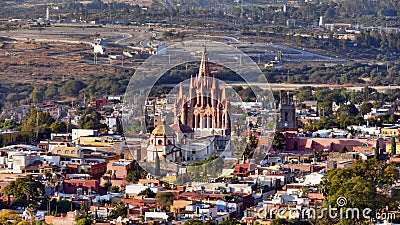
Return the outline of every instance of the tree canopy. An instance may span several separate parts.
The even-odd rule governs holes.
[[[14,205],[25,206],[29,205],[31,203],[35,205],[39,205],[44,201],[40,197],[44,195],[44,186],[41,182],[37,181],[35,181],[31,175],[22,178],[18,178],[14,181],[13,181],[3,189],[3,193],[4,193],[9,196],[12,195],[14,196]]]
[[[126,218],[127,216],[128,207],[122,202],[118,202],[120,203],[115,204],[113,209],[110,213],[109,218],[114,219],[116,219],[121,216],[122,218]]]
[[[169,192],[158,192],[156,196],[157,201],[161,208],[161,209],[165,210],[169,210],[169,209],[172,204],[172,200],[173,202],[174,197],[173,193]]]
[[[364,161],[360,160],[355,162],[350,168],[338,168],[330,171],[323,177],[321,185],[322,191],[327,200],[325,204],[334,207],[338,207],[337,199],[345,197],[347,200],[345,207],[362,209],[369,208],[374,212],[387,206],[392,209],[397,207],[396,198],[388,198],[387,196],[392,186],[399,178],[399,172],[393,164],[388,164],[382,161],[378,161],[374,159]]]

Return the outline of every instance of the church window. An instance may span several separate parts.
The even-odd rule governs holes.
[[[283,121],[288,121],[288,112],[285,112],[285,120]]]
[[[158,140],[158,145],[162,145],[163,143],[163,141],[162,140]]]

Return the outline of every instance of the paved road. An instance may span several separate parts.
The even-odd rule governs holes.
[[[116,43],[114,44],[119,44],[120,42],[124,42],[132,38],[133,37],[132,35],[127,33],[123,33],[122,36],[123,37],[117,38],[114,42]]]
[[[192,36],[197,37],[212,38],[219,38],[223,39],[229,43],[239,43],[241,42],[237,39],[233,37],[228,36],[224,36],[210,35],[203,35],[197,34]]]

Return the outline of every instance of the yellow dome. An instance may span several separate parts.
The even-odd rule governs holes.
[[[160,125],[158,126],[152,131],[152,135],[157,136],[170,135],[174,135],[175,133],[174,131],[170,126],[166,125]]]

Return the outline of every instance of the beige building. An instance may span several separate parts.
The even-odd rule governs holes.
[[[0,147],[7,146],[13,144],[18,140],[21,135],[20,131],[4,131],[0,130]]]
[[[77,158],[83,158],[83,154],[80,147],[78,146],[56,146],[55,148],[54,146],[52,153],[58,155],[66,157]]]

